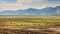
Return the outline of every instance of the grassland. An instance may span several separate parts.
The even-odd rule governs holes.
[[[0,34],[60,34],[60,16],[0,16]],[[27,30],[27,29],[32,28],[33,30]],[[34,30],[34,29],[39,29],[39,30]],[[35,28],[33,29],[33,28]]]
[[[37,26],[42,27],[48,27],[55,26],[57,24],[55,23],[60,23],[60,16],[0,16],[0,24],[4,26],[12,26],[10,27],[15,26],[22,26],[26,27],[27,26],[32,27],[36,26],[37,28]]]

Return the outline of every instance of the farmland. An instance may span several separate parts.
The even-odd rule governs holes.
[[[14,30],[15,29],[16,30],[17,29],[26,31],[27,28],[31,28],[40,29],[43,31],[44,31],[49,28],[56,28],[56,29],[60,30],[60,16],[0,16],[0,28],[4,28]],[[57,34],[56,30],[54,33],[52,32],[54,34],[56,32]],[[36,31],[39,32],[41,31]],[[60,31],[59,31],[59,32],[60,32]]]

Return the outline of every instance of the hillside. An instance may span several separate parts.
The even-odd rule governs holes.
[[[5,10],[0,12],[0,15],[36,15],[43,16],[41,15],[45,16],[46,14],[46,16],[51,15],[60,15],[60,6],[55,6],[57,7],[48,7],[41,9],[30,8],[26,9],[22,10],[24,9],[21,10],[21,9],[14,11],[9,10]]]

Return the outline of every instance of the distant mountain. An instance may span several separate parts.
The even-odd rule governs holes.
[[[0,12],[0,15],[15,15],[17,14],[13,11],[8,10]]]
[[[23,10],[18,10],[14,11],[8,10],[2,11],[1,10],[0,15],[60,15],[60,6],[55,7],[53,8],[54,7],[49,7],[42,9],[38,9],[30,8]]]

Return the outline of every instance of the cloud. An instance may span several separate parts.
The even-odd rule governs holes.
[[[23,0],[17,0],[17,3],[8,3],[4,1],[1,1],[0,4],[0,11],[3,10],[16,10],[20,9],[31,8],[29,7],[33,8],[33,6],[29,6],[31,1],[32,2],[37,1],[35,0],[25,0],[27,1]],[[39,1],[43,1],[41,0],[36,0]]]
[[[56,3],[49,3],[49,1],[45,0],[17,0],[17,2],[13,3],[9,3],[5,1],[0,1],[0,11],[3,10],[13,10],[14,11],[20,9],[33,8],[41,9],[47,7],[55,6],[60,5],[58,2],[58,4]],[[11,2],[11,1],[10,0],[10,2]]]
[[[2,2],[4,3],[0,3],[0,11],[3,10],[16,10],[21,9],[28,8],[28,6],[24,5],[21,3],[8,3]]]
[[[17,0],[17,2],[26,2],[27,3],[36,2],[40,1],[38,2],[43,2],[47,0]]]
[[[0,3],[7,3],[4,1],[0,1]]]

